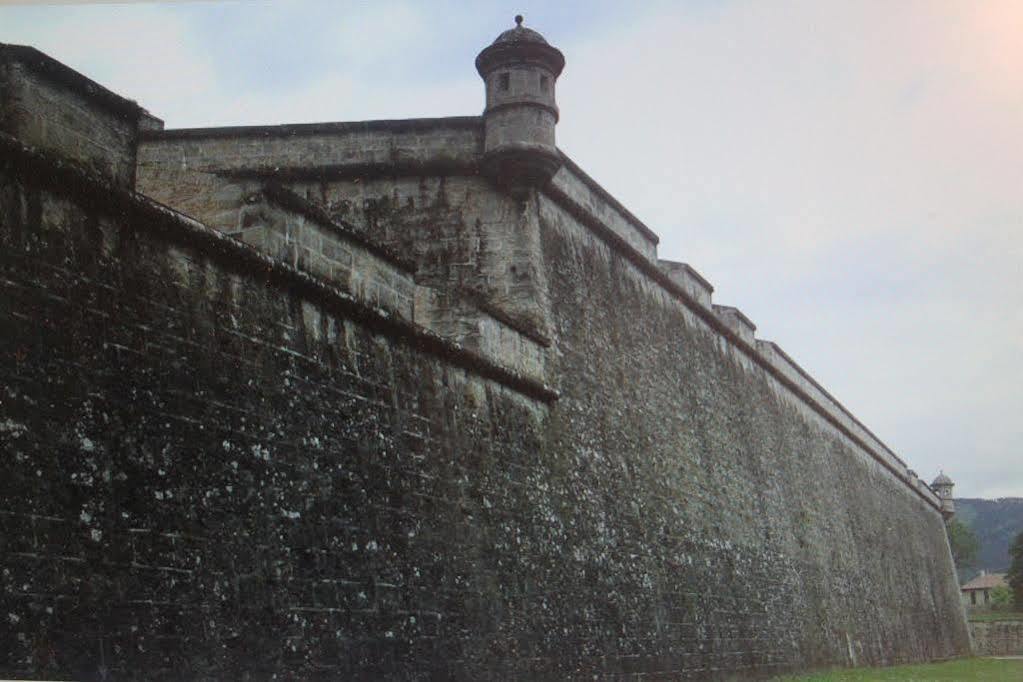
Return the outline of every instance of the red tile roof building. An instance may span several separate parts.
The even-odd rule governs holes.
[[[997,587],[1003,586],[1007,587],[1006,574],[1002,573],[983,573],[960,587],[964,602],[969,606],[988,606],[990,603],[992,590]]]

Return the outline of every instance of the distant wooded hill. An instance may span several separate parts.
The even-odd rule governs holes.
[[[1004,498],[993,500],[970,498],[956,499],[956,518],[970,527],[976,535],[980,543],[977,568],[966,580],[970,578],[982,569],[992,572],[1005,572],[1010,564],[1009,547],[1016,535],[1023,530],[1023,498]]]

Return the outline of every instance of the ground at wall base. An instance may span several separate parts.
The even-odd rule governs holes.
[[[1003,682],[1023,680],[1023,658],[1016,660],[1001,658],[965,658],[947,662],[921,665],[900,666],[888,668],[856,668],[797,676],[776,678],[774,682],[968,682],[972,681]]]

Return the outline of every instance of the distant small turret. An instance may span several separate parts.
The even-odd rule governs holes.
[[[955,515],[955,507],[952,490],[953,492],[954,482],[942,471],[934,480],[931,484],[931,488],[941,501],[941,512],[946,521]]]
[[[564,56],[537,32],[522,26],[522,15],[515,17],[516,27],[504,32],[477,56],[475,65],[486,87],[486,107],[483,114],[485,134],[484,142],[483,173],[521,199],[532,188],[545,185],[561,166],[561,160],[555,145],[555,127],[559,117],[555,96],[555,82],[565,66]]]

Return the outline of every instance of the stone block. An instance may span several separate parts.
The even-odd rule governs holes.
[[[756,327],[754,323],[739,310],[734,307],[714,304],[712,309],[716,316],[734,333],[743,341],[751,346],[755,344],[754,334]]]
[[[713,288],[708,281],[689,265],[685,263],[659,259],[658,264],[659,269],[667,275],[672,282],[703,307],[711,309]]]

